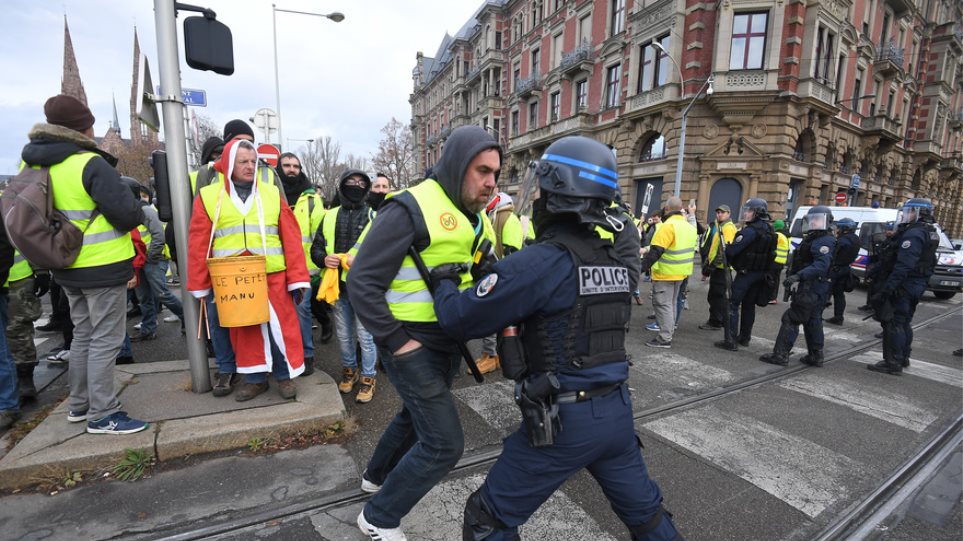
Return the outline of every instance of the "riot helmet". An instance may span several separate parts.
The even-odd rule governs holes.
[[[749,198],[742,207],[740,218],[744,223],[748,223],[758,219],[768,217],[768,204],[764,199],[758,198]]]
[[[817,205],[810,208],[806,215],[802,218],[802,232],[805,233],[816,231],[827,231],[833,223],[833,217],[830,207],[823,205]]]
[[[932,221],[933,215],[933,205],[930,199],[926,198],[912,198],[907,201],[900,210],[896,222],[898,224],[920,222],[922,217],[927,219],[921,221]]]
[[[618,179],[616,159],[611,149],[605,145],[588,137],[578,136],[567,136],[553,143],[546,149],[540,160],[531,162],[519,193],[519,201],[515,208],[523,212],[534,199],[542,200],[537,206],[552,214],[574,214],[581,223],[598,225],[615,230],[621,229],[621,224],[613,224],[604,210],[613,202],[618,190]]]
[[[855,231],[858,224],[850,218],[847,217],[835,222],[835,226],[837,230],[844,234],[850,232]]]

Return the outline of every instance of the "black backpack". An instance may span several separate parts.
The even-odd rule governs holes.
[[[62,269],[72,265],[82,249],[84,231],[75,226],[62,212],[53,208],[49,168],[44,166],[37,169],[25,165],[9,182],[0,198],[0,206],[8,237],[16,249],[37,269]],[[87,224],[92,223],[98,213],[96,209]]]

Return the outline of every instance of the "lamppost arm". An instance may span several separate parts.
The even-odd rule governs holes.
[[[682,114],[677,162],[677,168],[675,177],[674,194],[676,197],[680,197],[685,144],[687,117],[695,102],[697,101],[704,91],[709,95],[713,93],[712,85],[715,79],[710,75],[696,94],[684,109]]]
[[[670,62],[676,67],[680,80],[680,98],[685,97],[684,77],[680,66],[669,53],[662,44],[656,41],[652,41],[652,46],[663,53]]]

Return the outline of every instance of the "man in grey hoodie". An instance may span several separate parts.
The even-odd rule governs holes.
[[[494,192],[501,165],[501,149],[491,135],[477,125],[456,128],[447,140],[441,159],[435,164],[431,178],[385,199],[348,273],[348,291],[359,320],[372,333],[387,375],[403,400],[403,407],[387,427],[362,476],[362,490],[375,494],[358,517],[359,529],[373,539],[406,539],[399,527],[401,519],[455,465],[463,452],[464,436],[450,388],[461,363],[457,345],[438,325],[429,291],[408,254],[409,246],[418,250],[427,267],[456,274],[463,289],[473,284],[469,270],[473,254],[484,232],[484,208]]]

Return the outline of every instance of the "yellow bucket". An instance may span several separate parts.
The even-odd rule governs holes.
[[[269,310],[266,262],[265,256],[239,256],[222,258],[208,258],[207,263],[214,290],[214,295],[220,325],[224,327],[242,327],[261,324],[269,321]]]

